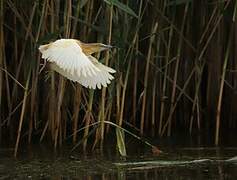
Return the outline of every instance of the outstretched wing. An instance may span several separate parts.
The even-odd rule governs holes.
[[[70,73],[64,70],[57,65],[58,64],[52,63],[50,64],[51,68],[64,76],[71,80],[79,83],[84,86],[88,88],[94,89],[99,88],[100,90],[102,86],[107,87],[107,84],[110,84],[111,80],[115,78],[109,73],[113,73],[117,72],[115,70],[104,65],[98,62],[94,57],[90,56],[87,57],[91,60],[92,60],[92,63],[100,70],[98,71],[97,71],[95,75],[90,76],[86,76],[86,78],[82,73],[79,77],[76,73]]]
[[[107,87],[107,84],[110,84],[112,79],[114,79],[114,77],[110,74],[116,72],[115,70],[109,67],[102,64],[103,63],[98,62],[98,60],[92,56],[88,56],[88,57],[91,61],[100,71],[96,72],[96,75],[94,76],[88,77],[84,77],[83,75],[79,77],[78,82],[86,87],[93,88],[94,90],[97,86],[100,90],[101,88],[101,86]]]
[[[61,39],[52,43],[45,45],[40,46],[39,49],[42,54],[42,58],[54,63],[60,68],[67,73],[81,77],[79,76],[88,77],[95,76],[100,70],[91,62],[87,56],[83,53],[81,48],[77,42],[77,40],[69,39]]]

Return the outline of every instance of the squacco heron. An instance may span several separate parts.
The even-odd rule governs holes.
[[[110,84],[111,80],[115,78],[111,74],[116,72],[115,70],[109,67],[102,64],[94,57],[91,55],[94,53],[109,49],[113,46],[97,43],[84,43],[78,40],[72,39],[59,39],[54,42],[40,46],[39,49],[42,54],[42,58],[50,62],[50,67],[55,71],[64,76],[70,80],[74,81],[79,83],[85,87],[92,89],[101,88],[101,86],[107,87],[107,84]]]

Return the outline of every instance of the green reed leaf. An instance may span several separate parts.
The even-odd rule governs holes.
[[[138,18],[138,17],[134,11],[129,7],[126,5],[122,3],[117,0],[105,0],[103,1],[110,5],[113,5],[127,13],[137,18]]]
[[[121,156],[125,156],[127,155],[126,151],[125,142],[125,138],[124,131],[118,128],[116,128],[117,145],[119,152]]]

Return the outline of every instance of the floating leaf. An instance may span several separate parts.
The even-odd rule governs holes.
[[[127,155],[126,151],[125,142],[125,138],[124,131],[118,128],[116,128],[117,145],[119,152],[121,156],[125,156]]]
[[[127,13],[137,18],[138,18],[138,17],[134,11],[126,5],[122,3],[117,0],[105,0],[103,1],[110,5],[113,5]]]

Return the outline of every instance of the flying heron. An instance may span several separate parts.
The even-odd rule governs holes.
[[[107,87],[107,84],[110,84],[111,80],[115,78],[111,74],[116,72],[115,70],[109,67],[104,65],[97,60],[92,54],[98,52],[112,48],[112,46],[99,43],[84,43],[78,40],[72,39],[60,39],[55,41],[48,44],[42,45],[39,48],[39,50],[42,54],[42,58],[50,62],[50,67],[55,71],[64,76],[70,80],[74,81],[79,83],[87,88],[94,89],[98,88],[101,89],[101,86]]]

